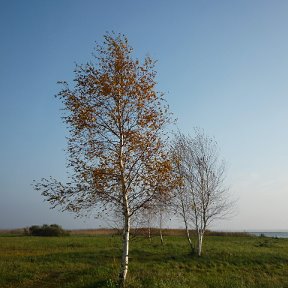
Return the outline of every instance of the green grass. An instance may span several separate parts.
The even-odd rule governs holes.
[[[127,287],[132,288],[149,287],[162,288],[184,288],[189,287],[204,288],[208,287],[227,288],[239,288],[250,287],[273,288],[288,287],[288,239],[278,239],[254,237],[236,237],[210,236],[205,239],[203,257],[192,256],[185,238],[180,237],[166,236],[165,245],[161,247],[159,238],[153,238],[152,243],[143,237],[137,237],[131,241],[130,262],[127,283]],[[25,287],[62,288],[83,287],[87,288],[98,287],[115,287],[119,265],[121,242],[120,236],[95,236],[91,237],[79,236],[71,236],[69,237],[0,237],[0,288]]]

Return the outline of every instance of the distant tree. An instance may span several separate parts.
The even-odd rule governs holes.
[[[232,203],[229,199],[228,190],[224,185],[225,175],[225,165],[224,161],[220,159],[218,146],[216,141],[199,129],[195,129],[195,135],[193,138],[180,133],[175,137],[173,149],[175,168],[182,180],[181,185],[175,189],[176,196],[175,201],[179,214],[183,218],[185,225],[188,239],[193,251],[193,246],[189,234],[189,223],[197,231],[197,252],[200,257],[202,250],[203,237],[208,226],[217,219],[220,219],[228,215],[233,207]]]
[[[136,221],[137,221],[136,225],[134,226],[139,227],[141,227],[145,229],[144,232],[147,232],[147,235],[150,242],[152,242],[152,240],[151,229],[154,228],[156,217],[155,212],[153,207],[149,206],[144,206],[142,210],[138,213]]]
[[[159,234],[161,243],[162,245],[164,244],[163,231],[163,226],[167,220],[171,207],[171,200],[173,196],[173,193],[161,193],[155,200],[152,205],[146,206],[144,208],[138,216],[138,219],[140,219],[139,223],[147,227],[148,229],[148,237],[151,243],[151,227],[154,226],[154,228],[158,227]],[[172,180],[174,184],[173,183],[173,187],[176,187],[178,181],[177,176],[177,174],[171,172],[171,177],[175,180]]]
[[[153,203],[159,196],[171,190],[171,165],[166,148],[164,130],[165,125],[169,123],[171,118],[161,93],[156,92],[154,62],[150,57],[146,57],[143,64],[132,58],[132,50],[125,35],[105,34],[104,43],[96,46],[95,63],[77,66],[75,72],[75,85],[72,90],[66,82],[62,82],[63,88],[58,96],[62,100],[66,113],[63,118],[68,127],[70,134],[68,141],[68,169],[72,172],[69,183],[64,184],[54,179],[45,179],[35,184],[35,188],[40,191],[53,208],[59,205],[62,209],[79,213],[96,208],[100,213],[121,213],[123,221],[123,244],[121,266],[119,277],[119,286],[124,286],[128,268],[130,221],[138,210]]]
[[[27,234],[33,236],[66,236],[70,234],[59,225],[55,224],[49,225],[45,224],[41,226],[34,225],[28,228],[28,231],[26,231]]]
[[[173,195],[171,194],[162,195],[162,197],[159,197],[154,206],[154,211],[156,218],[157,216],[158,223],[160,240],[162,245],[164,245],[163,227],[164,225],[167,221],[168,220],[171,207],[171,200]],[[175,181],[177,181],[177,178],[174,174],[173,178],[174,176]]]
[[[159,204],[157,208],[158,208],[159,227],[159,233],[161,244],[162,245],[164,245],[163,230],[163,226],[165,219],[165,212],[166,212],[165,208],[165,204],[163,205]]]

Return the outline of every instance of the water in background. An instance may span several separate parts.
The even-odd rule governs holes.
[[[247,232],[250,234],[257,236],[273,237],[276,238],[288,238],[288,232]]]

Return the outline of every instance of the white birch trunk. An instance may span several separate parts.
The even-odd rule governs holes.
[[[201,256],[202,252],[203,235],[203,234],[202,232],[198,232],[198,246],[197,250],[198,256]]]
[[[125,287],[125,283],[127,275],[128,270],[129,254],[129,247],[130,227],[130,220],[128,212],[125,216],[124,223],[124,227],[122,243],[123,247],[122,251],[121,266],[119,276],[119,287]]]
[[[123,247],[122,249],[121,266],[119,276],[119,287],[121,288],[125,287],[125,283],[127,275],[128,270],[129,254],[129,247],[130,225],[130,212],[128,200],[128,197],[126,189],[126,183],[124,175],[123,153],[123,134],[121,130],[120,132],[121,138],[120,145],[120,149],[119,158],[120,162],[121,180],[121,186],[123,198],[123,207],[124,225],[122,243]],[[120,121],[119,124],[121,124]],[[121,125],[118,126],[121,127]]]

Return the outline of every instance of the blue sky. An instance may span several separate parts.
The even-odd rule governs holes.
[[[40,195],[31,188],[32,180],[50,176],[65,180],[65,165],[66,129],[60,118],[60,103],[53,97],[59,90],[57,80],[72,81],[75,64],[90,61],[95,41],[101,42],[106,31],[113,31],[126,34],[139,59],[148,54],[157,60],[158,89],[166,93],[166,98],[174,115],[178,118],[178,126],[184,133],[193,133],[193,126],[198,126],[217,139],[223,156],[228,163],[227,183],[234,198],[238,198],[237,213],[232,219],[214,224],[214,229],[246,230],[253,229],[288,230],[288,181],[287,177],[288,165],[288,112],[288,51],[288,2],[279,0],[179,1],[116,1],[75,1],[71,0],[31,1],[2,0],[0,12],[0,81],[1,85],[0,126],[0,228],[11,228],[27,226],[34,224],[57,223],[67,228],[96,227],[101,224],[93,219],[74,219],[72,215],[51,210]]]

